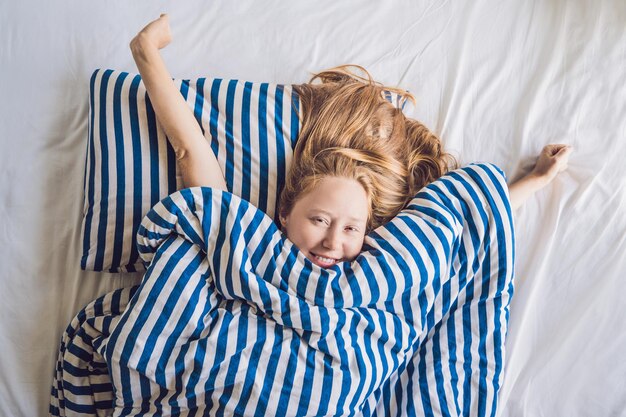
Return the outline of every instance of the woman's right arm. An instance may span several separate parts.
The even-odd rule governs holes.
[[[222,171],[212,150],[190,108],[174,84],[159,51],[170,43],[171,36],[167,14],[162,14],[159,18],[150,23],[139,32],[130,44],[131,51],[155,112],[158,121],[168,138],[176,154],[177,160],[185,187],[200,186],[206,186],[226,190],[226,185]]]

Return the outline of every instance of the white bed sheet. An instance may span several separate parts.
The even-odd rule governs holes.
[[[544,144],[563,141],[576,147],[568,169],[516,213],[517,249],[516,292],[512,303],[504,382],[500,395],[500,416],[626,416],[626,308],[624,304],[626,259],[626,1],[482,1],[312,2],[295,4],[283,2],[118,1],[94,3],[62,0],[51,2],[0,1],[0,214],[3,220],[0,230],[1,283],[0,305],[0,416],[31,416],[47,414],[52,371],[60,335],[75,312],[96,296],[136,281],[138,276],[85,272],[79,269],[83,174],[87,127],[89,74],[97,67],[136,71],[127,44],[139,28],[163,11],[170,13],[174,42],[163,52],[174,78],[208,76],[288,83],[307,81],[308,73],[345,63],[361,63],[380,81],[403,86],[416,94],[419,103],[410,112],[437,132],[461,162],[486,161],[498,163],[512,179],[528,165]]]

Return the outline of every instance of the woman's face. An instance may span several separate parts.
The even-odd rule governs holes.
[[[352,260],[359,254],[362,248],[368,217],[368,199],[365,190],[356,180],[340,177],[326,177],[319,181],[313,189],[299,198],[288,215],[280,219],[288,237],[303,253],[311,261],[321,267],[330,267],[339,262]]]

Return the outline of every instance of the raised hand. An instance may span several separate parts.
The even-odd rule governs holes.
[[[161,14],[159,18],[146,25],[136,36],[131,42],[131,50],[133,47],[133,43],[146,42],[151,46],[161,49],[165,47],[170,43],[172,39],[168,15],[166,14]]]

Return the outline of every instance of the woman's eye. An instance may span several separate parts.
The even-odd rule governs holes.
[[[326,224],[326,223],[325,219],[321,218],[313,218],[314,222],[321,224]]]

